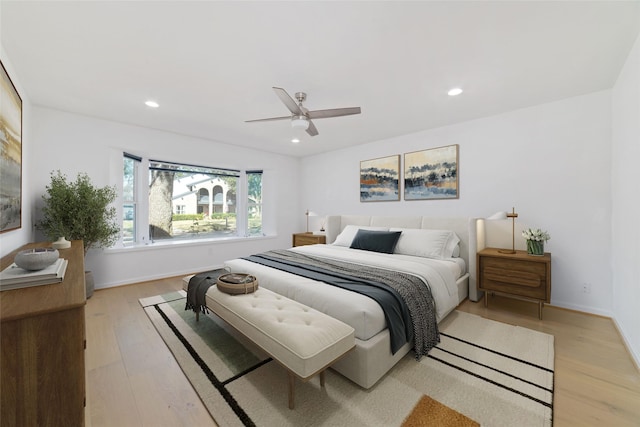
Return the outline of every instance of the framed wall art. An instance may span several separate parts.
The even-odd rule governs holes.
[[[4,66],[0,60],[0,194],[0,233],[21,228],[21,212],[22,138],[22,101]]]
[[[387,157],[362,161],[360,163],[360,202],[395,201],[400,200],[399,184],[400,166],[400,154]]]
[[[413,152],[404,154],[404,200],[456,199],[459,197],[458,164],[458,144]]]

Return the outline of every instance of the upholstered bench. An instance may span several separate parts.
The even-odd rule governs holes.
[[[220,291],[213,285],[206,294],[207,307],[219,317],[266,352],[276,361],[286,368],[289,376],[288,385],[289,408],[294,409],[294,404],[295,376],[305,381],[320,373],[320,384],[324,388],[324,370],[355,347],[355,331],[351,326],[318,311],[264,288],[258,288],[255,292],[244,295],[230,295]]]

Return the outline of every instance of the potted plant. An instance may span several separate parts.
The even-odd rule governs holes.
[[[533,229],[530,228],[526,230],[523,230],[522,235],[525,239],[527,244],[527,253],[530,255],[540,256],[544,255],[544,243],[551,239],[550,234],[546,231],[539,229],[541,228]]]
[[[116,221],[116,211],[114,207],[109,205],[116,199],[116,192],[114,187],[96,188],[86,173],[79,173],[75,181],[67,181],[67,177],[59,171],[51,172],[51,183],[46,188],[46,194],[42,196],[44,203],[42,210],[43,218],[37,225],[48,237],[54,241],[62,236],[70,240],[83,240],[85,256],[90,248],[107,247],[114,244],[120,231]],[[85,272],[85,278],[87,289],[87,299],[93,294],[93,277],[90,272]]]

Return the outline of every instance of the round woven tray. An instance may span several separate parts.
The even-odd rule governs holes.
[[[222,275],[217,279],[216,284],[219,290],[228,294],[246,294],[254,292],[258,287],[258,282],[256,277],[248,274],[240,273],[231,273]]]

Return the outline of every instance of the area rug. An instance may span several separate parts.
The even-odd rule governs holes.
[[[550,426],[553,418],[554,354],[554,336],[486,319],[456,310],[440,323],[441,343],[418,362],[410,352],[372,388],[365,390],[331,369],[327,371],[325,387],[321,389],[318,378],[296,383],[296,406],[292,411],[288,407],[286,370],[229,328],[213,315],[201,316],[197,323],[193,311],[185,311],[185,291],[142,299],[140,303],[212,416],[220,426],[430,426],[464,425],[501,426]]]

